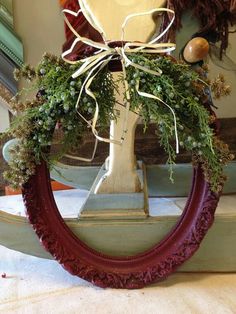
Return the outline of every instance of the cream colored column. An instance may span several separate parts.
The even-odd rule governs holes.
[[[95,189],[95,193],[101,194],[110,193],[131,193],[140,192],[141,188],[141,184],[136,169],[137,169],[136,160],[134,153],[134,142],[136,125],[139,118],[137,114],[130,112],[128,119],[127,128],[122,145],[110,143],[110,149],[108,171],[100,181]],[[99,0],[86,0],[86,2],[104,30],[106,34],[107,39],[114,40],[121,40],[121,26],[127,15],[134,13],[145,12],[163,5],[166,1],[150,0]],[[136,41],[146,41],[151,37],[155,30],[156,26],[151,15],[131,20],[127,27],[125,34],[125,40]],[[122,135],[125,112],[125,108],[117,105],[120,115],[116,122],[112,120],[110,128],[110,135],[111,139],[120,139]],[[124,87],[121,82],[119,87],[120,95],[116,95],[118,102],[123,103]],[[116,77],[117,73],[112,74]]]
[[[110,127],[110,139],[121,139],[122,136],[124,136],[124,142],[120,145],[111,143],[110,145],[108,163],[108,171],[100,181],[95,189],[95,193],[129,193],[140,192],[141,188],[141,184],[136,170],[137,167],[136,162],[136,158],[134,154],[134,149],[135,131],[136,127],[139,117],[139,115],[132,112],[129,112],[127,127],[127,132],[123,135],[123,123],[125,119],[125,115],[126,113],[124,107],[120,105],[116,105],[116,109],[117,109],[119,113],[119,117],[116,121],[112,121]],[[117,92],[116,96],[117,102],[123,104],[123,97],[125,90],[121,83],[119,89],[119,95]],[[115,80],[119,74],[117,73],[112,73]]]

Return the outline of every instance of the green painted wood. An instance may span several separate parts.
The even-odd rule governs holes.
[[[1,1],[0,2],[0,21],[4,21],[7,25],[9,28],[13,29],[13,17],[11,7],[7,6],[6,4]]]
[[[76,219],[66,219],[65,221],[75,234],[90,246],[102,252],[116,256],[121,254],[124,255],[132,255],[149,248],[157,242],[161,240],[176,222],[179,216],[163,216],[155,218],[148,218],[144,221],[117,221],[109,222],[105,220],[88,222],[80,221]],[[220,212],[216,217],[215,223],[208,233],[201,245],[199,251],[187,262],[178,271],[210,271],[231,272],[236,271],[236,251],[235,247],[236,237],[236,213],[224,213]],[[15,216],[0,212],[0,244],[12,249],[28,254],[44,258],[52,258],[48,253],[43,250],[34,232],[24,217]]]
[[[16,65],[21,66],[23,65],[23,45],[20,39],[8,25],[4,20],[0,20],[0,48]]]
[[[10,215],[0,210],[0,244],[10,249],[18,251],[27,254],[39,257],[50,259],[52,258],[44,249],[40,244],[38,238],[30,225],[25,217],[21,217],[16,215]]]
[[[91,217],[89,218],[103,217],[109,219],[114,216],[118,219],[121,219],[125,217],[133,219],[135,217],[141,217],[146,216],[145,211],[145,201],[143,193],[130,193],[128,194],[102,194],[98,195],[94,194],[90,194],[81,212],[80,218],[84,218]]]
[[[139,193],[101,194],[95,194],[95,190],[99,182],[102,178],[107,172],[104,164],[101,168],[92,186],[89,194],[85,202],[80,211],[79,215],[79,219],[101,219],[102,216],[104,220],[105,219],[129,219],[140,218],[142,219],[146,217],[148,212],[148,199],[146,185],[144,182],[146,182],[146,177],[144,181],[144,177],[142,167],[144,166],[140,162],[140,167],[137,171],[141,184],[143,191]]]
[[[186,163],[182,164],[177,164],[173,166],[174,172],[174,185],[169,179],[168,165],[146,165],[146,172],[148,191],[149,197],[176,197],[174,196],[185,197],[188,195],[191,184],[192,174],[193,170],[191,164]],[[62,183],[73,187],[87,190],[91,189],[97,177],[101,167],[89,167],[73,166],[57,163],[51,173],[52,178]],[[225,166],[224,171],[228,179],[223,189],[224,194],[231,194],[236,193],[236,161],[234,161]],[[5,160],[10,160],[9,150],[16,142],[15,138],[6,143],[3,148],[3,155]],[[141,175],[139,179],[142,179]]]
[[[182,266],[178,271],[193,272],[198,272],[202,271],[207,272],[236,272],[236,245],[235,247],[236,240],[236,215],[217,215],[213,226],[208,232],[200,248],[193,257]]]
[[[171,182],[169,178],[169,167],[166,165],[152,165],[146,167],[147,174],[147,178],[148,190],[149,197],[169,197],[178,196],[183,197],[187,196],[191,186],[192,177],[193,169],[191,164],[178,164],[173,166],[174,174],[174,183]]]
[[[66,165],[61,163],[57,163],[50,172],[51,178],[66,185],[76,188],[84,189],[86,190],[90,190],[99,172],[101,167],[100,166],[96,167],[97,166],[89,167],[91,166],[86,167],[74,166]]]
[[[147,177],[148,193],[149,197],[176,197],[174,196],[185,197],[188,195],[191,186],[192,174],[193,170],[191,164],[186,163],[182,164],[177,164],[173,166],[174,170],[174,184],[169,179],[168,165],[150,165],[146,166]],[[80,188],[90,190],[95,179],[98,174],[100,167],[78,167],[59,164],[55,167],[57,171],[53,170],[51,173],[52,178],[58,181],[76,188]],[[225,166],[224,171],[228,179],[224,187],[223,194],[231,194],[236,193],[236,161],[234,161]]]
[[[4,6],[6,8],[10,15],[13,15],[13,8],[12,1],[14,0],[0,0],[0,5]]]
[[[184,197],[188,196],[189,191],[191,187],[191,183],[193,170],[192,164],[184,163],[186,164],[177,164],[173,166],[174,174],[174,184],[169,180],[168,165],[151,165],[146,167],[147,174],[148,192],[149,197],[173,197],[177,196],[180,197]],[[224,167],[224,172],[228,179],[225,184],[223,192],[225,194],[232,194],[236,193],[236,160]]]
[[[50,174],[52,179],[53,179],[66,185],[76,188],[79,186],[80,189],[90,190],[100,170],[100,166],[96,167],[92,167],[88,166],[84,167],[67,165],[58,162],[52,169]],[[7,162],[11,159],[10,156],[10,150],[18,141],[17,139],[13,139],[6,142],[3,147],[2,152],[4,158]]]

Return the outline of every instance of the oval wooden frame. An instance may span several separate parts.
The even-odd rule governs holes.
[[[45,249],[69,272],[91,282],[96,285],[101,287],[122,288],[135,289],[162,280],[177,269],[180,265],[191,257],[199,247],[201,242],[214,220],[214,213],[218,203],[220,195],[213,193],[205,180],[200,164],[194,170],[192,186],[185,209],[178,222],[164,239],[149,250],[135,256],[124,258],[118,258],[105,255],[95,251],[87,246],[78,238],[73,233],[66,224],[60,214],[56,205],[52,192],[50,184],[50,178],[46,163],[43,161],[36,169],[36,173],[23,188],[23,196],[28,218]]]

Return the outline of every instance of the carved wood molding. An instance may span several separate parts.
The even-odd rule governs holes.
[[[4,85],[6,89],[8,89],[11,94],[15,94],[17,91],[17,85],[13,76],[13,72],[16,67],[22,66],[23,62],[23,45],[21,41],[15,32],[13,26],[12,1],[0,1],[0,81],[1,85]],[[7,103],[9,98],[1,86],[0,95]],[[6,106],[5,101],[1,101],[5,104]]]
[[[9,9],[10,8],[8,8],[1,3],[1,0],[0,2],[0,20],[3,20],[12,30],[13,28],[13,18],[12,14]]]
[[[91,249],[75,236],[65,223],[58,210],[53,197],[50,185],[49,173],[45,163],[43,162],[37,168],[36,175],[32,177],[23,189],[23,196],[28,218],[45,249],[70,273],[89,281],[98,286],[103,287],[135,289],[162,280],[167,277],[194,254],[214,220],[214,213],[218,203],[219,196],[211,192],[207,183],[206,183],[200,166],[194,169],[193,184],[185,209],[177,224],[162,241],[149,250],[136,256],[119,258],[104,255]]]
[[[17,35],[14,30],[11,26],[6,18],[3,18],[3,15],[0,15],[0,50],[3,51],[6,56],[13,62],[14,62],[15,66],[19,66],[19,67],[23,65],[23,45],[20,39]]]

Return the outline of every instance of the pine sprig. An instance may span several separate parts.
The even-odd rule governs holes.
[[[219,192],[224,181],[223,170],[223,165],[233,158],[226,145],[216,139],[213,131],[210,127],[211,118],[208,110],[202,105],[206,97],[205,90],[208,82],[201,74],[191,70],[189,66],[180,62],[177,62],[170,57],[137,53],[129,56],[133,62],[153,71],[159,71],[161,75],[154,75],[131,66],[127,67],[127,78],[131,98],[130,105],[131,110],[139,113],[144,123],[144,132],[150,123],[155,123],[159,140],[167,155],[167,162],[170,167],[170,178],[173,182],[173,165],[176,159],[175,142],[175,130],[173,113],[168,106],[174,110],[176,118],[178,135],[181,147],[192,153],[194,163],[201,163],[204,171],[205,177],[214,192]],[[36,69],[26,65],[14,74],[18,79],[22,77],[31,83],[31,88],[36,88],[38,92],[34,100],[23,103],[14,102],[12,105],[14,110],[20,114],[13,123],[7,134],[19,139],[19,143],[12,150],[12,158],[5,176],[14,188],[26,182],[34,174],[36,165],[44,158],[50,167],[66,153],[80,146],[84,135],[88,127],[81,115],[87,120],[92,120],[96,108],[94,99],[84,91],[78,104],[77,100],[87,73],[74,80],[71,75],[78,69],[79,64],[71,65],[61,59],[46,53]],[[107,127],[117,116],[115,105],[115,93],[118,89],[118,84],[125,79],[121,75],[115,82],[110,70],[106,67],[97,74],[90,87],[96,98],[99,105],[99,115],[98,128],[101,130]],[[61,150],[53,155],[47,153],[53,141],[53,134],[56,126],[64,133],[60,143]],[[149,94],[154,95],[157,99],[140,96],[139,91]]]

